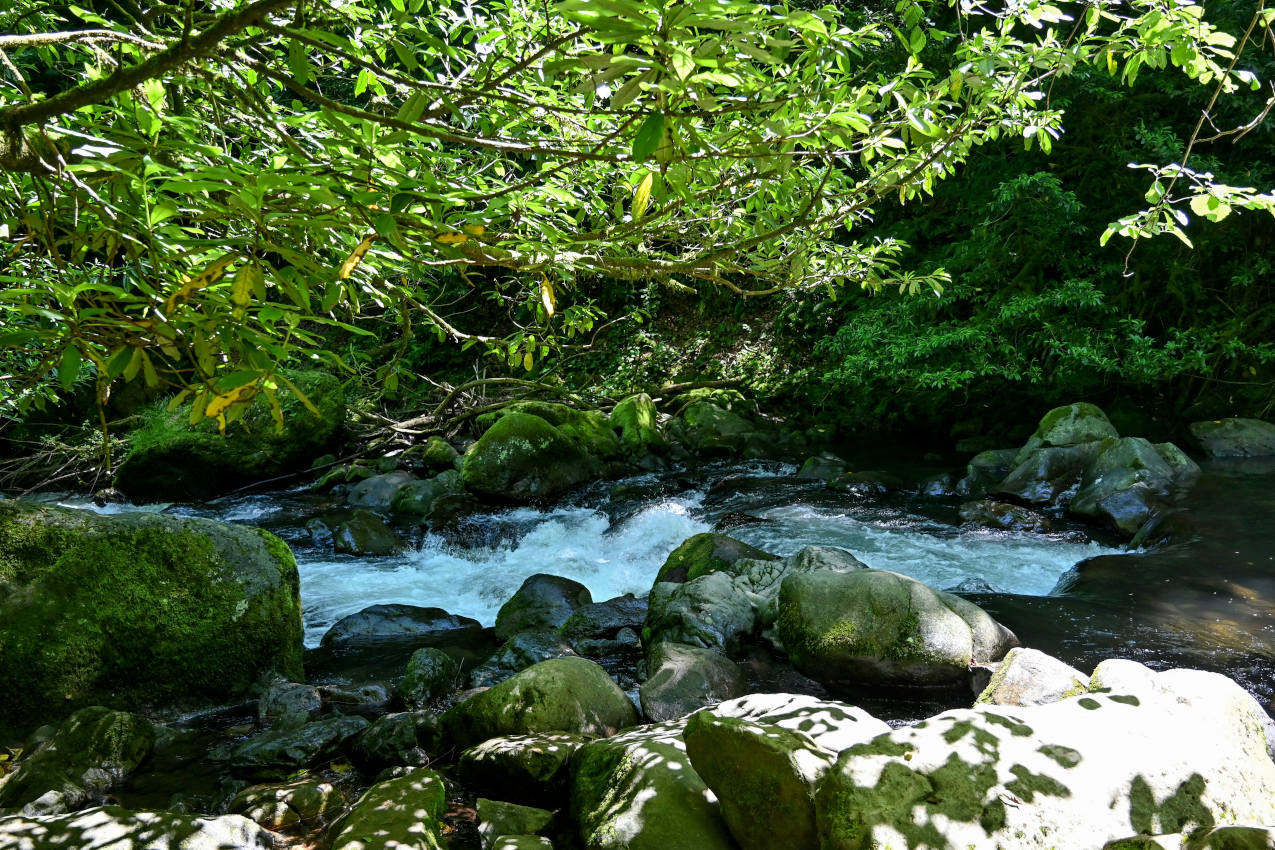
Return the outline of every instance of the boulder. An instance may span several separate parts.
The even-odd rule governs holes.
[[[449,741],[460,750],[496,736],[547,732],[566,732],[590,735],[607,735],[637,722],[637,711],[630,700],[602,667],[591,661],[577,657],[565,657],[544,661],[518,673],[486,691],[481,692],[449,709],[441,718],[442,728]]]
[[[228,813],[243,815],[264,828],[275,831],[298,827],[315,828],[344,809],[344,799],[332,784],[312,779],[304,779],[286,783],[252,786],[238,793],[231,801],[227,809]]]
[[[1152,444],[1156,451],[1173,472],[1175,486],[1181,489],[1187,488],[1194,484],[1201,473],[1200,466],[1175,444],[1168,442]]]
[[[564,577],[540,573],[528,577],[510,599],[503,604],[496,617],[495,634],[504,641],[519,632],[552,629],[557,629],[580,607],[593,602],[591,594],[586,586],[578,582]]]
[[[443,850],[441,818],[446,808],[446,794],[443,779],[437,774],[427,769],[416,769],[405,774],[373,785],[360,798],[349,811],[333,825],[331,850]]]
[[[102,704],[118,708],[151,707],[202,700],[225,701],[244,692],[265,674],[276,671],[291,679],[302,675],[302,631],[298,573],[292,554],[282,541],[265,531],[198,518],[136,513],[106,516],[7,499],[0,502],[0,695],[0,729],[55,719],[85,705]]]
[[[1189,426],[1192,435],[1199,443],[1206,455],[1216,458],[1269,456],[1275,454],[1275,424],[1251,418],[1229,418],[1225,419],[1195,422]]]
[[[325,518],[330,524],[333,548],[336,553],[360,556],[384,556],[399,553],[404,549],[404,544],[392,530],[375,514],[368,510],[359,509],[351,511],[343,511]]]
[[[699,646],[723,653],[734,651],[755,629],[756,617],[752,601],[735,583],[730,575],[716,571],[684,583],[656,582],[648,598],[649,608],[642,634],[642,643],[648,647],[664,641]]]
[[[1007,706],[1041,705],[1051,703],[1087,692],[1090,685],[1089,676],[1039,650],[1017,647],[1010,650],[992,676],[989,683],[976,700],[976,704]]]
[[[609,417],[609,423],[612,429],[619,432],[619,441],[621,449],[630,456],[637,456],[649,453],[662,453],[668,449],[668,442],[659,426],[656,408],[650,396],[642,393],[623,399],[613,409]]]
[[[1085,470],[1080,488],[1067,506],[1071,513],[1091,517],[1103,517],[1119,530],[1132,535],[1158,510],[1168,503],[1174,493],[1177,475],[1154,446],[1144,438],[1129,437],[1105,441],[1094,459]]]
[[[525,401],[512,404],[500,410],[481,415],[475,421],[480,428],[487,428],[509,415],[531,415],[541,418],[556,429],[558,433],[577,446],[584,454],[598,461],[606,461],[615,458],[620,453],[620,443],[606,415],[594,410],[580,410],[564,404],[538,401]]]
[[[435,647],[424,647],[415,651],[408,662],[404,676],[395,687],[395,695],[402,704],[410,708],[420,708],[444,696],[456,688],[460,670],[456,662],[442,650]]]
[[[250,820],[239,815],[210,817],[170,812],[133,812],[117,806],[106,806],[63,815],[0,818],[0,846],[14,850],[69,850],[73,848],[111,850],[261,850],[271,850],[276,844],[272,835]]]
[[[525,413],[509,413],[494,423],[466,453],[461,470],[462,480],[468,490],[483,497],[505,502],[526,503],[545,500],[601,475],[600,462],[582,447],[541,417]]]
[[[286,375],[317,411],[317,415],[285,388],[278,393],[283,413],[282,428],[277,426],[264,399],[260,395],[240,420],[227,426],[225,436],[218,432],[217,422],[206,419],[191,427],[185,409],[170,410],[163,402],[144,413],[143,424],[130,434],[130,452],[117,468],[115,486],[135,501],[172,501],[205,500],[243,486],[307,468],[313,459],[331,450],[340,439],[346,413],[343,388],[337,377],[319,372],[291,372]]]
[[[351,753],[358,763],[373,771],[396,765],[422,766],[429,761],[429,753],[437,738],[437,715],[424,711],[410,711],[382,715],[356,736],[351,747]]]
[[[643,713],[650,721],[659,722],[680,718],[706,706],[743,695],[747,689],[745,677],[737,665],[720,654],[704,648],[664,642],[656,645],[648,654],[647,663],[648,679],[638,688]]]
[[[571,757],[589,741],[581,735],[563,733],[504,736],[489,739],[461,753],[458,764],[460,778],[466,787],[481,793],[495,795],[522,803],[557,806],[559,798],[566,787]]]
[[[797,669],[828,687],[949,685],[966,681],[971,663],[998,660],[1017,641],[1012,634],[974,604],[901,575],[887,571],[859,570],[847,572],[822,571],[790,574],[782,582],[778,604],[777,636]]]
[[[453,470],[460,456],[459,452],[444,438],[437,435],[432,435],[426,441],[414,450],[410,450],[412,459],[417,460],[420,466],[429,471],[439,473],[449,470]]]
[[[721,703],[707,711],[717,717],[736,718],[801,733],[822,749],[834,754],[890,731],[890,726],[883,721],[873,717],[861,708],[805,695],[776,693],[772,694],[754,694]]]
[[[815,786],[834,764],[835,754],[819,748],[804,733],[733,717],[721,717],[708,710],[692,715],[683,734],[691,765],[720,801],[720,813],[742,850],[772,850],[777,847],[812,848],[818,847],[814,798]]]
[[[681,413],[682,439],[688,448],[702,455],[721,457],[742,454],[758,427],[741,416],[711,401],[701,400],[690,403]]]
[[[833,850],[873,846],[992,847],[1014,850],[1054,846],[1093,850],[1134,833],[1146,835],[1191,832],[1227,823],[1275,823],[1275,765],[1270,759],[1256,701],[1233,682],[1217,674],[1176,670],[1149,676],[1157,685],[1131,692],[1082,696],[1044,705],[1007,708],[985,706],[947,712],[842,752],[816,793],[816,808],[821,847]]]
[[[68,718],[52,737],[20,760],[9,774],[0,777],[0,811],[23,808],[24,814],[59,814],[104,800],[107,792],[124,781],[151,752],[155,739],[155,731],[150,722],[141,716],[97,706],[81,709]]]
[[[726,535],[709,532],[694,535],[683,542],[669,555],[657,574],[656,582],[683,582],[714,572],[726,570],[739,559],[777,560],[778,556],[772,555]]]
[[[457,518],[475,507],[477,503],[465,490],[459,470],[449,469],[425,480],[415,480],[398,490],[390,509],[398,516],[415,520],[437,526],[445,526],[454,523]]]
[[[321,645],[335,649],[349,649],[364,644],[392,643],[421,646],[436,646],[460,638],[469,637],[482,630],[481,624],[475,619],[450,614],[441,608],[416,606],[403,604],[381,604],[371,606],[339,620],[322,636]]]
[[[992,491],[1015,467],[1014,459],[1018,453],[1018,449],[1003,449],[982,451],[971,459],[967,466],[966,475],[956,484],[957,494],[978,498]]]
[[[300,683],[277,680],[268,686],[258,701],[258,721],[264,724],[275,724],[283,726],[296,726],[316,718],[322,710],[322,701],[318,688]]]
[[[1038,448],[1029,453],[999,484],[992,488],[992,493],[1008,495],[1029,503],[1054,505],[1066,503],[1080,486],[1084,473],[1099,452],[1102,442],[1093,442],[1071,446]]]
[[[796,476],[801,479],[818,480],[828,483],[836,479],[847,472],[848,466],[844,460],[832,454],[823,454],[807,458],[803,463]]]
[[[573,647],[558,635],[556,631],[530,631],[516,634],[504,643],[494,655],[469,672],[469,686],[475,688],[490,687],[533,665],[550,659],[577,655]]]
[[[273,729],[255,734],[236,746],[230,756],[230,766],[235,773],[248,777],[268,779],[285,778],[297,770],[329,760],[339,754],[347,741],[368,727],[370,723],[362,717],[335,715],[288,729]]]
[[[1016,455],[1014,465],[1019,466],[1038,450],[1043,448],[1075,446],[1120,437],[1117,431],[1100,408],[1090,403],[1076,403],[1055,408],[1042,417],[1036,430]]]
[[[584,605],[574,611],[559,629],[559,634],[573,643],[583,639],[603,640],[616,639],[621,631],[627,629],[632,630],[641,628],[648,610],[648,603],[645,598],[639,599],[631,593],[605,601]]]
[[[386,511],[394,504],[403,488],[421,481],[414,474],[404,471],[393,471],[364,479],[351,487],[346,500],[349,505],[373,510]]]
[[[716,800],[690,764],[680,734],[681,724],[661,724],[588,744],[577,752],[571,762],[571,811],[580,831],[581,843],[586,850],[668,850],[672,848],[694,848],[698,850],[738,850],[721,816]]]
[[[475,803],[475,809],[479,823],[479,836],[484,849],[492,847],[496,840],[505,836],[535,836],[548,830],[553,822],[554,816],[550,810],[526,806],[479,797]]]

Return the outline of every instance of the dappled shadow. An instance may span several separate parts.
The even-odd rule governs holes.
[[[133,812],[119,807],[107,806],[59,816],[0,818],[0,846],[17,850],[164,850],[184,850],[189,847],[197,847],[201,850],[262,850],[276,846],[271,834],[245,818],[235,815],[211,818],[165,812]]]

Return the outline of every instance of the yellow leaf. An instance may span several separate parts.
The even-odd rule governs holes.
[[[348,279],[361,262],[368,251],[376,239],[376,234],[368,234],[359,244],[349,256],[342,264],[338,273],[338,278],[342,280]]]
[[[469,235],[478,236],[484,235],[485,231],[485,226],[481,225],[474,225],[470,224],[462,226],[462,230]]]
[[[532,352],[529,351],[524,354],[522,364],[525,371],[531,371],[534,365],[534,358]]]
[[[238,270],[234,278],[230,298],[236,312],[241,313],[245,310],[250,302],[254,290],[259,283],[261,276],[261,270],[254,262],[243,266]]]
[[[648,206],[653,182],[653,172],[648,172],[635,190],[632,205],[632,216],[635,221],[644,215]]]
[[[458,244],[466,242],[469,236],[461,232],[443,232],[438,234],[434,237],[436,241],[446,244]]]
[[[210,418],[216,417],[223,418],[225,410],[238,401],[246,394],[251,395],[250,390],[255,391],[255,381],[216,396],[208,403],[204,416]]]
[[[540,290],[541,302],[548,316],[553,317],[555,313],[555,297],[553,287],[547,276],[542,273],[542,280]]]
[[[1108,73],[1113,76],[1115,75],[1117,69],[1117,65],[1114,52],[1108,51],[1106,55],[1106,61]]]
[[[179,289],[168,298],[166,304],[166,312],[171,313],[178,301],[184,301],[197,291],[217,282],[224,274],[228,266],[232,264],[238,257],[238,253],[232,252],[223,255],[208,266],[198,274],[185,280]]]

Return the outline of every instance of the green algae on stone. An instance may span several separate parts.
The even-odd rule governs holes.
[[[478,417],[475,423],[481,428],[489,427],[507,416],[517,414],[533,415],[545,420],[562,435],[591,457],[601,461],[613,459],[620,453],[620,442],[613,430],[607,416],[595,410],[580,410],[564,404],[536,401],[523,401]]]
[[[691,536],[671,552],[658,572],[655,582],[683,582],[695,579],[712,572],[727,571],[739,559],[767,560],[778,560],[778,556],[763,551],[729,536],[712,532],[706,532]]]
[[[266,531],[201,519],[139,513],[107,516],[5,500],[0,503],[0,694],[0,726],[24,724],[64,715],[81,706],[98,704],[127,709],[200,700],[221,700],[242,693],[264,673],[273,670],[294,681],[302,676],[302,631],[296,562],[286,544]]]
[[[130,451],[117,470],[115,485],[135,501],[203,499],[224,493],[239,486],[306,469],[315,458],[331,450],[341,436],[345,414],[344,390],[338,378],[321,372],[291,372],[287,375],[319,412],[317,416],[289,391],[281,390],[278,395],[283,413],[282,429],[276,424],[264,399],[256,400],[241,419],[227,426],[224,436],[211,419],[191,427],[185,408],[170,411],[163,402],[145,412],[142,425],[129,434]]]
[[[547,499],[599,475],[601,470],[597,460],[543,417],[514,411],[503,416],[490,427],[465,455],[461,470],[462,480],[466,488],[475,494],[497,500],[523,503]]]
[[[668,442],[659,427],[656,408],[650,396],[643,392],[629,397],[619,402],[612,411],[609,417],[609,425],[620,432],[620,447],[632,456],[646,452],[666,450]]]

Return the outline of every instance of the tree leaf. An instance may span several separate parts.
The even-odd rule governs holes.
[[[635,221],[643,217],[649,204],[651,190],[653,185],[654,172],[648,172],[636,188],[634,194],[632,205],[632,217]]]
[[[634,139],[632,151],[634,160],[640,162],[644,161],[652,155],[659,145],[663,135],[665,119],[663,112],[654,112],[646,118]]]
[[[58,380],[64,390],[70,390],[79,374],[83,356],[77,346],[71,345],[64,350],[58,369]]]

